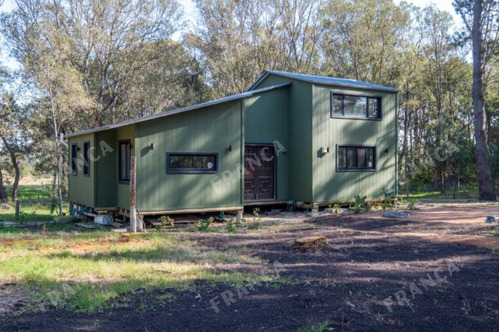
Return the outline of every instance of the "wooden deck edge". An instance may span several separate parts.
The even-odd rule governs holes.
[[[243,206],[237,206],[233,207],[229,207],[211,208],[189,209],[176,210],[154,211],[140,211],[141,215],[148,216],[160,215],[181,214],[203,213],[216,212],[222,212],[220,211],[231,213],[229,212],[237,213],[243,211]]]
[[[256,206],[273,205],[287,204],[290,202],[288,201],[281,201],[273,200],[270,200],[266,201],[252,201],[246,202],[245,201],[244,206]]]

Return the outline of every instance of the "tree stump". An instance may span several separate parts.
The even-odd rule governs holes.
[[[327,248],[331,248],[326,237],[324,236],[307,236],[309,237],[304,237],[296,239],[292,246],[292,249],[296,249],[304,251],[310,250],[314,250]]]

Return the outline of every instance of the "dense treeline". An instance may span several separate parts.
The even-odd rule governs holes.
[[[392,0],[196,0],[198,15],[194,29],[187,30],[180,4],[175,0],[137,0],[127,1],[105,0],[16,0],[16,8],[0,17],[0,30],[13,57],[20,63],[22,69],[16,72],[0,72],[2,87],[17,81],[18,89],[2,95],[0,133],[3,151],[0,163],[0,200],[6,199],[1,171],[19,174],[27,159],[42,173],[54,174],[54,197],[64,197],[66,155],[59,139],[60,134],[134,118],[243,91],[266,69],[349,78],[397,87],[401,90],[399,101],[399,161],[400,181],[403,191],[434,189],[443,192],[465,186],[479,187],[480,198],[494,199],[498,181],[498,0],[454,0],[455,9],[463,21],[463,28],[457,28],[450,14],[433,7],[419,8],[405,2],[396,5]]]

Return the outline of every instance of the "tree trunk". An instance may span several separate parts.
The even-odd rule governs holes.
[[[482,12],[482,0],[475,0],[473,10],[472,44],[473,43],[472,51],[473,55],[473,80],[472,93],[474,109],[474,134],[476,142],[475,156],[477,164],[478,190],[479,200],[485,200],[496,201],[496,194],[494,190],[493,181],[490,166],[490,158],[487,144],[485,116],[483,86],[483,59],[482,55],[483,51],[482,46],[481,16]]]
[[[6,203],[7,201],[7,196],[5,188],[3,182],[3,176],[1,166],[0,169],[0,203]]]
[[[4,136],[0,136],[4,144],[10,155],[11,159],[15,172],[15,177],[13,185],[12,194],[11,199],[12,197],[12,202],[16,202],[18,194],[18,189],[20,178],[20,169],[15,151],[14,150],[8,143]]]

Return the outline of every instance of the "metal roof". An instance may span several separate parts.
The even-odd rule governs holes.
[[[288,82],[241,93],[214,100],[185,107],[171,110],[139,118],[129,120],[109,125],[102,126],[65,135],[66,138],[112,129],[128,125],[151,120],[172,115],[190,111],[223,103],[250,97],[256,94],[272,90],[291,85],[292,81]]]
[[[268,75],[272,74],[288,78],[307,82],[312,83],[336,86],[344,87],[359,88],[388,92],[399,92],[399,90],[395,88],[349,79],[317,76],[301,74],[269,70],[265,70],[261,75],[247,90],[248,91],[252,90],[265,79]]]

